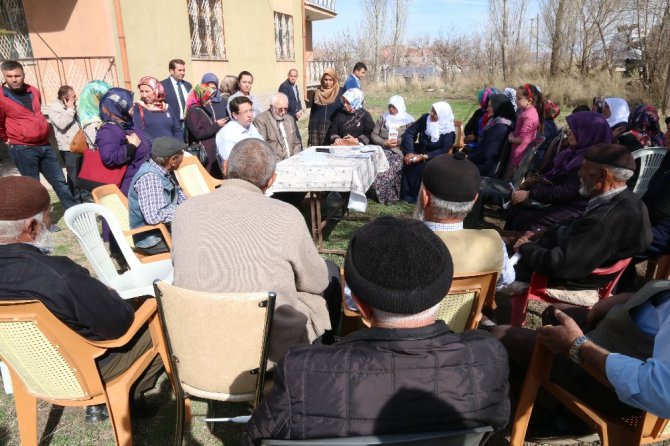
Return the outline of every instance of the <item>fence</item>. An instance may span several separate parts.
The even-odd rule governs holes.
[[[305,3],[317,6],[326,9],[333,11],[335,11],[335,0],[306,0]]]

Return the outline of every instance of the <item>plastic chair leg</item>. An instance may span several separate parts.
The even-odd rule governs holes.
[[[132,446],[132,429],[129,398],[129,389],[123,385],[107,387],[107,407],[113,427],[118,446]]]
[[[526,317],[528,299],[527,301],[527,296],[524,292],[524,294],[516,295],[511,297],[512,310],[511,321],[512,326],[520,327],[524,324]]]
[[[37,398],[29,394],[23,383],[18,379],[14,379],[14,394],[21,445],[26,446],[37,445]]]

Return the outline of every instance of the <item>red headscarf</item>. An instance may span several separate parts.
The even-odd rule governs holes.
[[[142,101],[142,105],[151,110],[165,111],[167,108],[167,104],[164,103],[165,97],[165,91],[163,85],[155,78],[151,76],[143,76],[140,80],[137,86],[138,88],[144,85],[148,86],[154,91],[155,97],[155,101],[151,104],[147,104]]]

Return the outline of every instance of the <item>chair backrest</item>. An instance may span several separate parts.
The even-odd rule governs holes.
[[[212,192],[218,182],[213,178],[209,174],[195,156],[184,157],[184,158],[179,168],[175,170],[175,175],[179,184],[183,190],[186,196],[191,197],[202,195]]]
[[[498,162],[497,163],[494,175],[495,178],[502,178],[504,174],[506,166],[508,162],[511,149],[511,143],[506,139],[501,148],[500,151],[497,155]]]
[[[89,344],[59,320],[40,302],[35,300],[0,301],[0,357],[7,363],[13,374],[19,378],[29,393],[39,398],[52,401],[59,400],[87,400],[102,393],[102,383],[93,358],[97,356],[100,349]]]
[[[544,136],[538,136],[528,145],[525,151],[521,162],[512,179],[512,183],[517,190],[521,184],[525,175],[532,165],[536,154],[539,148],[545,140]]]
[[[261,391],[263,387],[267,360],[268,344],[276,296],[274,292],[238,293],[213,293],[192,291],[176,287],[164,282],[157,282],[154,287],[175,378],[186,392],[194,396],[212,399],[232,401],[260,401]]]
[[[128,200],[116,185],[111,184],[98,187],[91,192],[95,202],[107,208],[115,215],[120,226],[123,231],[130,231]],[[126,239],[131,248],[134,247],[134,241],[132,236],[126,236]]]
[[[460,120],[454,120],[454,124],[456,131],[456,137],[454,145],[454,148],[459,149],[463,148],[465,145],[464,139],[464,135],[463,122]]]
[[[639,159],[640,164],[637,181],[632,191],[641,197],[646,193],[650,180],[658,170],[668,150],[664,147],[652,147],[648,148],[638,149],[632,153],[634,159]]]
[[[493,428],[488,426],[460,430],[422,433],[377,435],[321,439],[297,440],[289,440],[267,439],[262,440],[261,445],[266,446],[286,446],[306,444],[315,445],[345,446],[382,445],[446,446],[474,446],[483,444],[482,440],[493,432]]]
[[[616,285],[623,272],[632,260],[632,258],[625,258],[616,262],[610,266],[596,269],[591,273],[591,276],[601,276],[614,275],[610,281],[599,289],[599,295],[601,299],[607,298],[609,296]]]
[[[64,215],[65,222],[75,235],[83,251],[100,280],[109,286],[119,275],[105,247],[98,225],[97,217],[99,216],[105,219],[130,269],[136,268],[141,264],[126,241],[125,237],[115,215],[104,206],[93,203],[85,203],[68,208]]]
[[[441,302],[438,311],[437,318],[446,322],[454,332],[461,332],[467,329],[475,329],[479,322],[483,305],[486,300],[492,300],[495,292],[495,286],[498,273],[494,271],[470,274],[460,274],[454,277],[449,292]]]

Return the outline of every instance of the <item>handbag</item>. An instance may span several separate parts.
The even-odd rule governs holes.
[[[79,129],[75,134],[70,144],[69,148],[71,153],[82,154],[88,149],[88,145],[87,140],[83,131],[83,129]]]
[[[189,144],[185,151],[196,157],[200,162],[203,166],[207,166],[208,162],[209,162],[208,155],[204,146],[202,143],[196,142],[198,143],[193,143]]]
[[[101,158],[99,150],[85,150],[83,153],[83,159],[81,168],[77,180],[77,186],[86,190],[91,191],[97,187],[109,184],[113,184],[120,187],[128,167],[127,163],[117,167],[109,167],[104,165]]]

